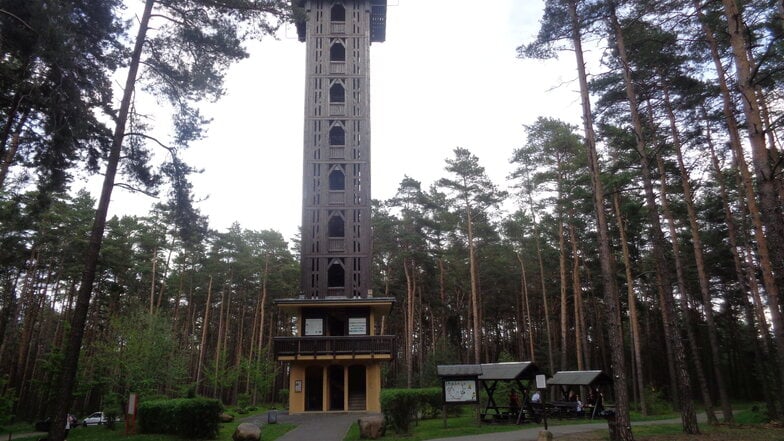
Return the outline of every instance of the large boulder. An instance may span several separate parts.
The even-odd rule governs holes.
[[[248,423],[241,423],[237,428],[231,438],[235,441],[260,441],[261,437],[261,431],[260,427],[254,424]]]
[[[360,433],[360,439],[377,439],[384,435],[385,431],[384,420],[383,416],[378,415],[374,416],[366,416],[359,419],[358,422]]]

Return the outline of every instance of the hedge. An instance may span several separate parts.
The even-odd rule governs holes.
[[[383,389],[381,395],[381,407],[386,419],[387,423],[392,426],[396,433],[409,433],[411,422],[420,415],[424,417],[437,417],[442,405],[442,392],[441,388],[425,388],[423,389]]]
[[[186,398],[182,399],[158,400],[139,403],[138,412],[140,433],[168,434],[190,439],[212,439],[217,436],[219,428],[219,416],[223,406],[218,400],[202,398]]]

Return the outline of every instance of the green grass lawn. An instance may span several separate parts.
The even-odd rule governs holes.
[[[418,425],[412,425],[411,434],[398,435],[389,429],[383,439],[414,441],[422,441],[430,439],[520,430],[535,427],[544,428],[543,424],[525,424],[521,425],[505,424],[478,424],[474,415],[448,418],[447,428],[443,428],[443,419],[420,420]],[[745,433],[759,438],[750,437],[745,440],[767,440],[784,441],[784,432],[780,429],[769,429],[758,425],[766,421],[760,410],[755,410],[750,404],[747,408],[734,410],[736,425],[713,427],[703,423],[699,426],[704,433],[717,436],[706,438],[719,440],[730,439],[734,435]],[[551,418],[547,420],[549,426],[591,423],[596,424],[596,431],[589,434],[563,438],[567,440],[607,440],[607,422],[603,419],[559,419]],[[664,424],[666,425],[635,426],[634,430],[635,436],[645,437],[657,440],[661,437],[673,437],[678,440],[682,433],[681,424]],[[631,416],[632,421],[652,421],[679,418],[680,413],[670,413],[643,417],[633,412]],[[358,424],[353,424],[344,441],[360,441]],[[772,431],[779,434],[779,438],[769,438],[766,434]]]

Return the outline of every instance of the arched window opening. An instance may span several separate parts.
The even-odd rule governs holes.
[[[331,238],[340,238],[345,237],[345,223],[344,219],[339,216],[334,216],[329,220],[328,229],[328,236]]]
[[[345,190],[345,176],[343,172],[339,169],[335,169],[330,173],[329,178],[329,190],[340,191]]]
[[[340,42],[336,42],[331,45],[330,50],[330,61],[335,62],[346,62],[346,53],[345,46]]]
[[[333,126],[329,132],[329,144],[332,146],[341,146],[345,145],[345,130],[340,126]]]
[[[346,12],[345,7],[341,4],[335,4],[331,9],[331,22],[345,22]]]
[[[343,267],[339,262],[335,261],[330,266],[328,270],[328,288],[339,288],[344,287],[345,281],[345,271]]]
[[[338,83],[334,83],[330,88],[330,103],[345,103],[345,90],[342,84]]]

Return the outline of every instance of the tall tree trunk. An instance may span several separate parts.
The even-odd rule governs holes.
[[[770,274],[779,277],[784,277],[784,223],[776,183],[776,171],[772,166],[765,140],[763,123],[755,88],[754,72],[758,69],[749,60],[747,50],[750,44],[747,38],[746,28],[737,4],[734,0],[722,0],[728,24],[728,28],[737,78],[736,85],[742,97],[743,109],[746,118],[748,138],[751,150],[759,197],[760,216],[765,228],[764,232],[769,254],[771,269]],[[765,282],[774,334],[779,372],[784,385],[784,320],[781,309],[778,286],[773,279]],[[762,260],[763,244],[759,243],[760,259]],[[767,277],[767,271],[763,271],[763,276]]]
[[[157,247],[155,247],[153,252],[152,261],[151,274],[150,291],[149,312],[150,316],[154,314],[154,305],[155,291],[156,291],[155,287],[157,264],[158,259],[157,256]]]
[[[633,441],[634,437],[631,430],[623,340],[620,313],[620,302],[615,278],[614,257],[610,246],[611,242],[604,204],[604,191],[599,164],[589,94],[581,41],[581,33],[576,0],[568,0],[567,5],[569,12],[573,44],[576,58],[580,88],[583,121],[593,196],[599,239],[599,252],[606,318],[606,325],[611,343],[611,353],[613,364],[613,381],[616,403],[616,416],[617,430],[611,431],[611,441]]]
[[[206,352],[207,332],[209,328],[209,314],[211,309],[212,277],[210,275],[209,280],[207,298],[205,304],[204,316],[202,324],[202,333],[199,348],[199,352],[196,375],[196,385],[197,393],[201,386],[201,382],[204,360]]]
[[[574,308],[575,351],[578,370],[585,370],[583,350],[584,352],[583,341],[585,333],[584,318],[582,299],[582,287],[580,271],[580,255],[577,240],[576,229],[574,225],[574,211],[570,208],[570,217],[571,221],[568,227],[570,237],[572,256],[572,285]]]
[[[541,247],[539,229],[533,207],[533,200],[530,201],[531,206],[535,240],[539,270],[540,282],[540,287],[542,292],[543,304],[543,308],[545,316],[545,326],[547,343],[548,357],[548,366],[551,371],[555,369],[553,349],[550,310],[548,301],[542,252]]]
[[[663,318],[666,326],[669,330],[668,338],[671,340],[675,365],[682,422],[684,433],[695,434],[699,432],[691,391],[689,374],[685,360],[685,353],[681,340],[672,293],[665,279],[667,272],[667,264],[664,246],[664,240],[653,188],[648,155],[646,150],[641,117],[639,112],[636,92],[633,84],[625,48],[623,34],[613,4],[611,4],[610,21],[618,52],[619,60],[622,66],[627,99],[629,103],[632,122],[636,140],[635,146],[640,157],[641,171],[653,247],[656,283],[663,307]]]
[[[687,288],[681,256],[680,245],[678,241],[679,236],[672,213],[669,207],[666,172],[661,156],[657,154],[657,162],[660,176],[660,199],[663,214],[667,222],[671,239],[677,282],[680,294],[679,298],[683,317],[683,326],[686,332],[691,351],[691,355],[701,394],[703,399],[703,403],[709,424],[718,424],[718,420],[715,414],[713,403],[701,358],[702,351],[700,351],[691,317],[690,310],[687,299],[691,296]]]
[[[48,437],[50,441],[64,441],[66,420],[72,400],[84,330],[96,273],[97,264],[104,233],[109,205],[119,163],[131,101],[134,91],[142,52],[151,14],[155,0],[146,0],[129,66],[128,73],[116,122],[112,145],[110,149],[101,193],[95,215],[85,259],[76,305],[71,322],[71,331],[65,351],[59,380],[60,392]]]
[[[523,296],[523,303],[525,308],[526,322],[527,327],[530,358],[528,359],[533,363],[535,363],[534,339],[533,326],[531,318],[529,300],[526,276],[526,269],[525,264],[520,253],[515,253],[521,269],[521,292]]]
[[[660,75],[665,107],[668,117],[673,144],[675,150],[689,223],[700,291],[703,303],[715,379],[723,414],[723,422],[728,423],[733,422],[733,414],[722,371],[721,355],[714,318],[712,298],[710,291],[710,285],[706,268],[703,249],[691,185],[691,178],[686,168],[682,154],[680,132],[677,126],[674,112],[671,103],[668,82],[664,76]],[[676,241],[675,236],[672,241]]]
[[[620,236],[620,240],[624,262],[629,314],[630,328],[632,336],[633,356],[637,382],[636,388],[639,392],[639,403],[641,412],[643,416],[648,416],[648,407],[646,404],[646,392],[643,371],[643,364],[641,348],[640,330],[637,306],[637,298],[634,291],[634,280],[632,272],[632,267],[625,224],[621,209],[619,191],[613,192],[613,200],[617,221]]]
[[[413,346],[414,330],[414,307],[415,287],[413,262],[409,267],[409,259],[404,258],[403,263],[406,282],[406,295],[405,328],[405,336],[406,380],[406,384],[409,389],[413,387],[413,358],[414,350]]]
[[[719,192],[722,202],[730,251],[733,258],[733,266],[740,293],[739,297],[748,323],[747,328],[747,337],[754,345],[756,377],[760,384],[773,385],[777,384],[778,380],[772,372],[774,368],[769,362],[770,358],[768,350],[769,337],[770,333],[764,318],[762,322],[755,317],[753,308],[748,299],[748,290],[758,292],[756,275],[751,270],[751,277],[747,278],[744,272],[742,260],[739,251],[740,247],[735,219],[733,215],[727,190],[724,181],[724,176],[716,154],[710,129],[710,124],[706,124],[706,141],[710,151],[714,179],[719,185]],[[763,388],[769,416],[773,419],[778,418],[778,411],[774,397],[779,395],[770,389],[780,390],[780,387],[767,387]],[[703,108],[703,118],[707,119],[706,112]],[[758,337],[761,333],[763,337],[762,342]],[[757,298],[757,294],[752,294]]]
[[[568,354],[567,350],[568,344],[568,310],[567,299],[567,270],[565,236],[563,220],[559,217],[558,225],[559,239],[559,262],[560,284],[560,331],[561,335],[560,362],[560,370],[566,370],[568,366],[567,358]]]
[[[480,304],[478,285],[478,280],[475,245],[473,234],[473,229],[472,208],[466,196],[465,202],[467,219],[468,248],[469,254],[470,285],[471,293],[471,302],[473,326],[474,360],[475,363],[481,363],[482,325],[479,312],[479,302]]]

